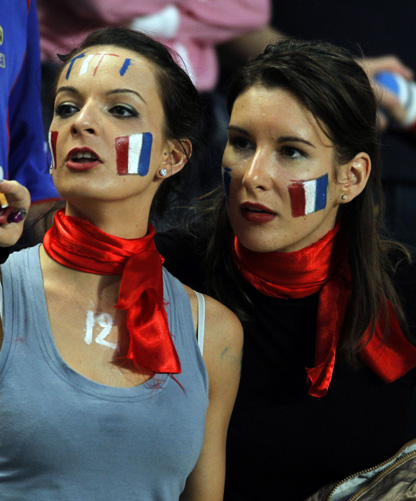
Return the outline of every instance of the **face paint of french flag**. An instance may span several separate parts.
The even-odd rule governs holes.
[[[143,176],[147,175],[149,171],[152,143],[152,134],[147,132],[148,133],[142,133],[119,137],[115,141],[117,168],[118,175],[136,174]]]
[[[51,162],[51,167],[56,170],[56,144],[58,135],[58,131],[49,131],[48,138],[48,143],[51,154],[52,159]]]
[[[328,174],[325,175],[316,179],[305,181],[299,181],[288,186],[292,208],[292,217],[301,217],[323,209],[326,207],[328,181]]]

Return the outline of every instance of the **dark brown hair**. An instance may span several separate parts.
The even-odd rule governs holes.
[[[382,221],[382,198],[376,109],[377,104],[366,73],[349,52],[328,43],[316,41],[284,40],[270,46],[259,56],[237,71],[230,82],[227,105],[230,115],[236,98],[251,87],[257,85],[269,88],[282,88],[294,94],[315,117],[323,131],[334,144],[336,164],[343,164],[353,159],[358,152],[366,152],[372,161],[372,170],[369,180],[362,193],[347,204],[341,205],[337,215],[341,223],[340,236],[346,244],[352,278],[353,293],[346,313],[340,341],[340,350],[350,361],[355,362],[364,332],[380,314],[387,314],[386,299],[391,301],[404,331],[406,327],[403,310],[391,279],[392,266],[386,250],[397,246],[392,242],[382,242],[378,232]],[[245,319],[249,298],[242,295],[235,300],[235,290],[241,290],[241,279],[231,261],[229,247],[232,230],[228,220],[225,200],[222,196],[216,207],[216,225],[208,252],[208,285],[211,293]]]

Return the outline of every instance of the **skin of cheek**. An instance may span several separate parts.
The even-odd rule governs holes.
[[[151,133],[147,132],[146,133],[134,134],[133,135],[117,137],[115,142],[117,173],[120,175],[128,175],[130,174],[142,176],[146,176],[149,172],[153,137]]]
[[[52,168],[56,170],[56,147],[58,135],[58,131],[51,131],[49,132],[48,143],[49,147],[52,157]]]
[[[327,202],[328,178],[328,173],[318,178],[310,180],[303,180],[294,182],[288,186],[288,189],[290,198],[293,217],[302,217],[326,208]]]

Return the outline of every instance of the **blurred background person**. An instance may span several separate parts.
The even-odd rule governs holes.
[[[32,203],[59,198],[49,173],[40,102],[40,84],[41,76],[40,69],[39,34],[35,0],[0,0],[0,18],[0,121],[1,125],[0,144],[0,178],[17,180],[29,189]]]

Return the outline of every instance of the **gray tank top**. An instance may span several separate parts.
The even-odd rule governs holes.
[[[64,361],[57,350],[49,323],[37,246],[11,255],[1,268],[4,297],[4,340],[0,355],[0,499],[19,501],[80,501],[109,500],[172,501],[178,499],[186,480],[196,463],[202,446],[206,411],[208,404],[208,375],[197,344],[188,295],[178,281],[164,269],[164,294],[170,329],[183,367],[175,382],[169,375],[157,374],[152,381],[133,388],[116,388],[97,383],[72,370]]]

